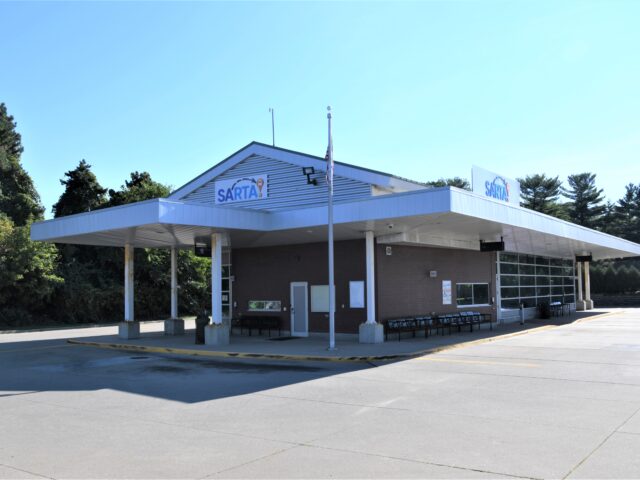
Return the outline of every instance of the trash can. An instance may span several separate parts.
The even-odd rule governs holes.
[[[205,344],[205,326],[210,323],[210,318],[205,314],[201,314],[196,317],[195,323],[196,325],[196,329],[195,344]]]

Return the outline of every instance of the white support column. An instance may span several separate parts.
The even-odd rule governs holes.
[[[171,318],[175,319],[178,318],[178,294],[177,271],[177,252],[174,246],[171,250]]]
[[[170,318],[164,321],[164,331],[165,335],[180,335],[184,334],[184,321],[178,317],[178,292],[177,269],[177,249],[173,246],[171,249],[171,307]]]
[[[585,309],[590,310],[588,309],[593,309],[593,301],[591,300],[590,283],[590,276],[589,263],[587,260],[584,264],[584,273],[585,277],[584,281],[585,297]]]
[[[582,262],[576,262],[577,278],[577,289],[576,310],[578,311],[585,310],[585,303],[583,299],[582,275]]]
[[[131,339],[139,337],[139,323],[134,321],[134,247],[129,244],[125,244],[124,253],[124,260],[125,264],[124,273],[124,321],[119,324],[119,336],[122,338]]]
[[[365,249],[366,271],[366,303],[367,315],[366,322],[359,325],[359,339],[360,343],[382,343],[384,340],[384,335],[383,326],[376,322],[375,289],[376,289],[375,280],[375,239],[373,230],[365,232]]]
[[[374,232],[370,231],[365,232],[366,244],[366,292],[367,324],[376,324],[375,290],[375,264],[374,253],[375,247]]]
[[[124,253],[125,255],[124,262],[125,260],[124,285],[124,299],[125,303],[124,308],[124,320],[128,322],[134,321],[134,249],[130,244],[126,244]]]
[[[218,233],[211,234],[211,259],[212,297],[211,324],[205,327],[205,344],[212,345],[224,345],[229,343],[230,330],[229,325],[222,324],[222,295],[221,291],[222,285],[222,234]]]
[[[211,237],[211,267],[212,289],[212,300],[211,323],[219,325],[222,323],[222,300],[221,296],[222,276],[222,239],[221,234],[213,234]]]

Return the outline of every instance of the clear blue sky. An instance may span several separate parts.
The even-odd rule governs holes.
[[[450,2],[372,3],[244,3],[0,2],[1,48],[0,98],[17,120],[25,149],[22,161],[34,179],[50,217],[50,208],[63,190],[58,180],[83,158],[89,161],[103,186],[117,189],[133,170],[148,170],[156,180],[178,187],[250,141],[271,142],[270,106],[276,109],[276,145],[322,156],[326,148],[326,105],[333,106],[335,159],[423,181],[452,176],[469,177],[473,163],[514,178],[537,172],[562,176],[591,170],[610,199],[618,199],[628,182],[640,183],[640,1]]]

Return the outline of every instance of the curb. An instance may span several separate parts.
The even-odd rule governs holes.
[[[231,352],[148,346],[125,344],[86,341],[67,339],[68,344],[98,348],[143,353],[152,353],[202,357],[225,358],[257,359],[289,361],[340,362],[362,362],[389,361],[405,359],[410,359],[465,347],[483,344],[529,334],[558,328],[575,323],[580,323],[614,315],[619,312],[607,312],[582,319],[578,319],[568,324],[556,325],[545,325],[507,334],[467,341],[459,343],[426,349],[408,353],[384,355],[331,357],[308,355],[296,355],[274,354],[242,352]]]

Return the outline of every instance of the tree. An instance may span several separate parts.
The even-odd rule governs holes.
[[[20,156],[23,151],[20,134],[15,129],[17,125],[12,116],[8,115],[5,104],[1,102],[0,107],[0,211],[6,214],[16,226],[24,226],[32,221],[41,219],[44,211],[38,194],[31,178],[20,163]]]
[[[112,189],[109,190],[109,197],[108,206],[117,206],[150,199],[165,197],[169,195],[171,188],[153,180],[148,172],[141,172],[135,171],[130,174],[130,181],[125,181],[125,185],[121,186],[120,190],[116,191]]]
[[[32,242],[29,237],[30,226],[16,226],[6,215],[0,214],[0,324],[18,326],[31,323],[32,314],[47,315],[47,306],[55,288],[61,285],[64,280],[55,274],[57,253],[54,245],[40,242]]]
[[[65,186],[65,190],[57,202],[52,208],[55,218],[94,210],[104,206],[106,199],[105,193],[108,191],[100,185],[95,175],[91,170],[91,166],[83,159],[75,169],[65,173],[66,179],[61,179],[60,183]]]
[[[606,206],[602,204],[603,198],[602,194],[603,190],[596,187],[595,182],[596,175],[591,173],[585,172],[585,173],[570,175],[567,180],[569,185],[568,189],[561,187],[562,195],[566,197],[570,200],[567,205],[567,212],[571,222],[590,228],[599,228],[602,215],[605,213]]]
[[[523,179],[517,179],[520,183],[521,195],[522,201],[521,205],[526,208],[531,209],[549,215],[562,218],[564,213],[561,206],[558,201],[561,191],[561,183],[558,177],[548,177],[544,174],[537,174],[533,175],[528,175]]]
[[[640,184],[636,185],[629,183],[625,188],[625,193],[621,199],[616,204],[609,207],[610,214],[608,215],[609,225],[608,231],[613,234],[635,242],[640,242]]]
[[[440,187],[451,186],[466,190],[471,190],[470,184],[467,180],[460,177],[454,177],[452,178],[441,178],[435,181],[426,182],[426,185],[433,187]]]
[[[21,143],[21,135],[16,130],[17,124],[14,120],[13,116],[9,115],[7,111],[5,103],[0,103],[0,148],[4,148],[5,152],[12,157],[20,157],[24,149]]]

